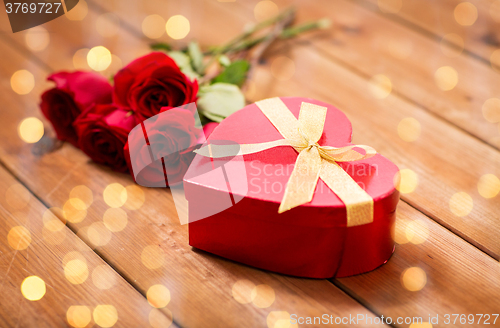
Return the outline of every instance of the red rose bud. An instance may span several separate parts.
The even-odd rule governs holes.
[[[197,141],[202,133],[201,129],[195,127],[195,120],[193,114],[190,110],[182,108],[175,108],[163,112],[145,121],[137,126],[130,132],[125,150],[125,156],[134,179],[138,184],[148,187],[163,187],[172,186],[181,183],[187,169],[196,154],[192,151],[198,146]]]
[[[135,60],[117,73],[114,78],[115,87],[113,95],[114,102],[120,107],[128,108],[132,109],[140,121],[151,117],[159,113],[162,108],[170,109],[176,107],[196,101],[198,89],[197,81],[191,81],[179,68],[172,58],[163,53],[155,52]]]
[[[59,140],[68,141],[77,147],[77,135],[72,124],[81,112],[88,108],[97,104],[106,104],[111,103],[112,97],[112,87],[104,77],[96,73],[77,71],[75,72],[58,72],[48,77],[48,80],[56,83],[55,88],[45,91],[42,95],[41,110],[44,115],[52,124]]]
[[[78,136],[78,145],[82,151],[86,153],[94,162],[108,166],[112,169],[119,172],[125,172],[128,170],[123,150],[129,133],[133,127],[137,124],[133,115],[126,110],[118,109],[113,105],[98,105],[83,112],[78,119],[73,123]]]

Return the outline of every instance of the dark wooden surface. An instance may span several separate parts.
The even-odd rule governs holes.
[[[185,39],[174,41],[165,34],[158,39],[180,47],[195,38],[204,46],[223,43],[255,20],[254,9],[258,1],[105,1],[90,0],[79,4],[72,15],[81,14],[81,21],[62,17],[43,25],[50,39],[47,48],[37,51],[27,39],[28,31],[12,34],[4,13],[0,25],[1,73],[0,146],[0,291],[0,327],[49,327],[75,325],[73,305],[90,320],[87,326],[142,327],[288,327],[285,316],[313,317],[325,314],[340,318],[361,315],[369,319],[357,325],[347,322],[348,327],[373,327],[369,322],[382,316],[391,318],[422,317],[426,323],[429,316],[439,315],[439,322],[432,327],[478,327],[476,314],[498,314],[500,289],[500,195],[485,199],[478,190],[478,182],[486,173],[500,178],[500,124],[486,120],[481,109],[488,98],[500,98],[500,72],[490,58],[500,47],[500,5],[486,0],[470,1],[477,10],[477,19],[470,27],[458,24],[454,11],[461,1],[373,0],[274,1],[278,8],[296,5],[298,22],[328,17],[333,23],[329,29],[272,45],[256,69],[246,95],[250,102],[274,96],[307,96],[331,103],[342,109],[352,121],[355,143],[371,145],[417,180],[403,180],[411,192],[402,193],[395,235],[397,246],[391,261],[375,271],[353,277],[328,280],[299,279],[258,270],[191,249],[187,241],[187,226],[180,225],[169,190],[136,187],[129,176],[118,174],[91,162],[82,152],[67,144],[54,152],[39,155],[39,146],[24,142],[17,131],[23,119],[34,116],[44,122],[46,138],[54,136],[49,123],[43,119],[38,107],[41,93],[51,85],[44,79],[54,70],[74,70],[74,54],[81,49],[102,45],[121,60],[102,73],[108,76],[133,59],[148,52],[149,39],[143,35],[142,24],[146,16],[159,13],[165,20],[180,13],[190,21],[191,30]],[[103,215],[109,208],[103,198],[104,189],[114,182],[128,188],[131,199],[123,208],[128,220],[124,230],[109,233],[103,226]],[[73,188],[84,185],[91,191],[93,199],[82,222],[66,221],[60,211],[69,202]],[[21,283],[28,276],[38,276],[45,282],[46,292],[39,301],[31,301],[22,296]],[[23,96],[13,91],[10,78],[18,70],[28,70],[35,78],[35,88]],[[156,309],[148,303],[148,289],[161,284],[171,293],[167,306]],[[457,73],[458,83],[448,91],[441,90],[436,70],[448,66]],[[29,232],[31,241],[26,249],[12,242],[12,228],[22,226]],[[475,314],[475,324],[445,323],[445,314]],[[243,304],[237,300],[248,296],[253,286],[262,285],[255,301]],[[410,327],[431,327],[403,322],[377,326]],[[284,56],[289,64],[277,70],[273,63]],[[78,275],[68,276],[68,261],[78,259],[72,263]],[[104,37],[98,27],[105,22],[119,22],[107,26]],[[381,87],[377,81],[390,81],[391,89]],[[404,122],[418,122],[420,133]],[[148,251],[156,254],[153,261],[147,259]],[[62,223],[47,223],[47,217]],[[289,327],[319,326],[304,324]],[[144,205],[136,206],[144,196]]]

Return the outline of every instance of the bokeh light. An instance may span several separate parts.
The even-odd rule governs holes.
[[[385,13],[389,13],[393,14],[398,13],[401,9],[403,4],[402,0],[378,0],[378,6],[381,11]]]
[[[107,209],[103,216],[103,222],[106,228],[111,231],[114,232],[122,231],[126,226],[127,224],[127,214],[123,209],[119,208],[110,208],[108,209]]]
[[[275,292],[273,288],[265,284],[261,284],[254,287],[251,294],[251,298],[253,303],[256,307],[262,308],[266,308],[272,305],[275,300]]]
[[[432,324],[428,322],[424,322],[420,323],[415,322],[411,324],[410,324],[409,328],[433,328],[433,326]]]
[[[473,207],[473,200],[471,196],[467,193],[465,192],[458,192],[453,195],[450,199],[449,203],[450,211],[455,215],[459,217],[462,217],[467,215],[472,211]]]
[[[144,248],[141,254],[141,260],[144,266],[150,269],[157,269],[164,265],[165,261],[165,254],[164,252],[159,246],[155,245],[149,245]]]
[[[492,68],[498,72],[500,72],[500,49],[496,49],[492,54],[490,58],[490,60]]]
[[[174,15],[167,20],[166,27],[166,31],[169,37],[173,39],[178,40],[182,39],[186,37],[190,31],[190,24],[189,20],[185,17],[181,15]]]
[[[468,2],[462,2],[455,7],[454,12],[454,16],[457,23],[463,26],[470,26],[474,24],[477,19],[478,15],[477,9],[472,3]]]
[[[437,69],[434,75],[436,85],[442,90],[444,91],[448,91],[454,89],[458,82],[458,74],[456,70],[452,67],[450,66],[444,66]]]
[[[165,33],[166,29],[165,27],[166,25],[164,18],[162,16],[155,14],[145,17],[142,23],[142,31],[145,36],[151,39],[155,39],[159,38]]]
[[[86,218],[87,214],[87,206],[81,199],[77,198],[72,198],[64,203],[62,211],[63,215],[66,220],[72,223],[77,223],[81,222]]]
[[[408,223],[405,230],[406,239],[410,242],[414,244],[420,244],[426,241],[429,235],[429,229],[427,224],[425,221],[418,219],[419,220],[414,220]]]
[[[82,0],[80,0],[74,8],[66,13],[65,15],[67,19],[74,21],[78,21],[83,20],[86,16],[88,12],[88,5],[86,1]]]
[[[488,122],[495,123],[500,122],[500,99],[496,98],[488,98],[484,103],[482,107],[482,112],[483,116]]]
[[[118,320],[118,313],[116,309],[113,305],[99,305],[94,309],[93,314],[94,322],[101,327],[106,328],[114,326]]]
[[[171,295],[169,289],[163,285],[159,284],[150,287],[147,292],[147,299],[150,305],[156,308],[163,308],[167,306],[170,301],[171,297]]]
[[[106,47],[102,46],[97,46],[92,48],[91,48],[87,55],[87,62],[90,68],[96,71],[101,71],[105,70],[110,66],[112,59],[110,51]]]
[[[369,84],[369,88],[371,93],[375,98],[379,99],[383,99],[387,97],[391,94],[392,90],[392,83],[390,79],[386,76],[382,74],[377,74],[370,79]]]
[[[68,261],[64,267],[64,274],[67,280],[72,284],[81,284],[85,282],[89,276],[89,272],[86,261],[79,259],[75,259]]]
[[[11,248],[15,250],[24,250],[29,247],[29,246],[31,242],[31,235],[28,229],[22,226],[16,226],[12,228],[11,228],[7,236],[8,242]]]
[[[279,11],[279,9],[277,5],[272,1],[268,0],[264,0],[257,3],[254,8],[254,15],[256,20],[258,21],[262,21],[278,15]]]
[[[409,169],[402,169],[394,176],[394,183],[395,187],[400,193],[407,194],[413,192],[417,188],[418,184],[418,176],[413,170]]]
[[[112,237],[112,235],[111,231],[107,229],[107,228],[103,222],[94,222],[88,227],[87,234],[88,239],[94,246],[95,247],[100,247],[105,245],[108,244]]]
[[[31,194],[25,187],[18,183],[15,183],[6,190],[5,195],[6,204],[13,209],[18,210],[22,209],[27,206],[31,198]]]
[[[41,120],[35,117],[30,117],[25,119],[19,124],[18,128],[18,132],[19,136],[24,142],[29,143],[35,143],[39,141],[43,137],[44,133],[44,126]]]
[[[493,198],[497,196],[500,192],[500,179],[496,176],[493,174],[486,174],[482,176],[481,176],[478,182],[478,191],[481,196],[487,199]]]
[[[464,48],[464,41],[462,37],[457,34],[453,33],[449,33],[444,36],[440,44],[440,46],[442,53],[446,56],[451,57],[455,57],[459,56],[462,52]],[[451,44],[455,46],[448,45]]]
[[[114,36],[118,33],[120,26],[120,20],[119,18],[116,14],[112,13],[106,13],[99,16],[96,21],[96,28],[99,34],[104,37],[110,37]]]
[[[77,50],[73,56],[73,65],[75,69],[80,70],[89,70],[90,68],[88,65],[87,58],[88,52],[89,54],[90,49],[86,48],[82,48],[82,49]]]
[[[105,202],[109,207],[114,208],[118,208],[124,205],[128,197],[126,188],[122,185],[118,183],[112,183],[105,188],[103,192],[103,197]]]
[[[286,311],[271,311],[268,315],[266,320],[267,326],[269,328],[294,328],[299,326],[296,324],[291,325],[290,318],[290,313]]]
[[[154,328],[168,328],[172,323],[172,316],[171,312],[167,309],[157,310],[159,309],[153,308],[150,312],[149,317],[149,321],[150,325]]]
[[[92,319],[91,315],[91,311],[88,306],[76,305],[74,306],[70,306],[67,311],[66,316],[68,322],[72,327],[81,328],[87,327]]]
[[[427,282],[426,272],[419,267],[410,267],[403,271],[401,278],[401,283],[404,288],[410,291],[418,291],[423,289]]]
[[[420,137],[421,127],[420,122],[414,118],[410,117],[401,120],[397,128],[398,134],[401,139],[407,142],[412,142],[418,139],[419,135]]]
[[[50,37],[48,31],[44,27],[40,26],[36,26],[27,30],[25,36],[25,43],[30,50],[34,52],[38,52],[42,51],[47,48],[50,42]]]
[[[45,295],[46,291],[46,286],[44,280],[37,276],[29,276],[22,281],[21,288],[21,292],[25,298],[31,301],[37,301],[41,299]]]
[[[70,200],[72,205],[75,207],[79,208],[82,204],[82,202],[85,206],[85,210],[86,209],[92,205],[93,201],[93,192],[87,186],[83,185],[78,185],[71,190],[69,194]]]
[[[141,208],[145,201],[145,194],[143,190],[140,186],[136,185],[130,185],[126,187],[126,201],[124,205],[124,207],[130,210],[136,210],[140,208]]]
[[[95,268],[92,273],[92,282],[98,289],[105,290],[109,289],[115,286],[117,281],[116,277],[115,272],[110,266],[106,265],[100,265]]]
[[[252,293],[255,287],[256,287],[254,283],[246,279],[241,279],[243,280],[239,280],[235,283],[234,284],[232,288],[232,295],[234,299],[238,302],[242,304],[246,304],[252,302],[253,298],[251,297],[254,296],[255,298],[256,295]]]
[[[500,0],[496,0],[491,3],[489,10],[490,15],[494,21],[500,23]]]
[[[35,80],[33,74],[27,70],[18,70],[12,75],[10,80],[13,91],[20,95],[25,95],[30,93],[33,89],[35,85]]]
[[[407,224],[406,220],[396,219],[395,224],[395,226],[393,230],[391,230],[391,236],[396,243],[399,244],[405,244],[409,242],[409,241],[406,236],[406,230]]]
[[[293,77],[295,73],[295,65],[293,61],[289,58],[285,56],[278,56],[272,61],[271,68],[271,73],[277,80],[282,81],[286,81]]]

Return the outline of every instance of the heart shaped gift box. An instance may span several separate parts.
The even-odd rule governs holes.
[[[398,171],[397,166],[379,154],[369,158],[351,162],[338,162],[339,166],[373,199],[371,222],[357,225],[348,225],[346,204],[320,178],[315,186],[311,201],[283,212],[277,213],[298,156],[297,148],[289,146],[280,146],[240,156],[238,145],[257,144],[283,139],[282,135],[266,115],[272,116],[273,108],[267,115],[254,103],[229,116],[216,128],[207,140],[207,144],[221,144],[234,149],[232,155],[221,158],[215,158],[199,155],[195,157],[184,178],[185,195],[189,203],[189,242],[191,246],[235,261],[259,268],[289,275],[314,278],[344,277],[373,270],[387,261],[394,250],[394,242],[392,236],[399,193],[394,186],[394,179]],[[323,131],[316,145],[342,147],[351,145],[352,126],[344,113],[331,105],[308,98],[291,97],[270,99],[284,105],[298,119],[303,103],[326,107]]]

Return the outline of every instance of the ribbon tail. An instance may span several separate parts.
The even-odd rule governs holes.
[[[323,159],[320,177],[325,183],[342,201],[345,204],[347,213],[347,227],[362,225],[373,222],[374,209],[373,200],[370,195],[357,184],[337,163],[328,161]]]
[[[316,147],[311,147],[300,152],[298,156],[293,170],[287,184],[282,201],[279,208],[278,212],[282,213],[295,207],[302,205],[311,201],[318,181],[322,165],[322,160]]]
[[[194,151],[196,153],[203,156],[208,157],[215,158],[232,157],[242,155],[252,154],[276,147],[281,146],[297,146],[297,142],[292,140],[283,139],[279,139],[274,141],[254,144],[230,144],[226,145],[208,144]]]

